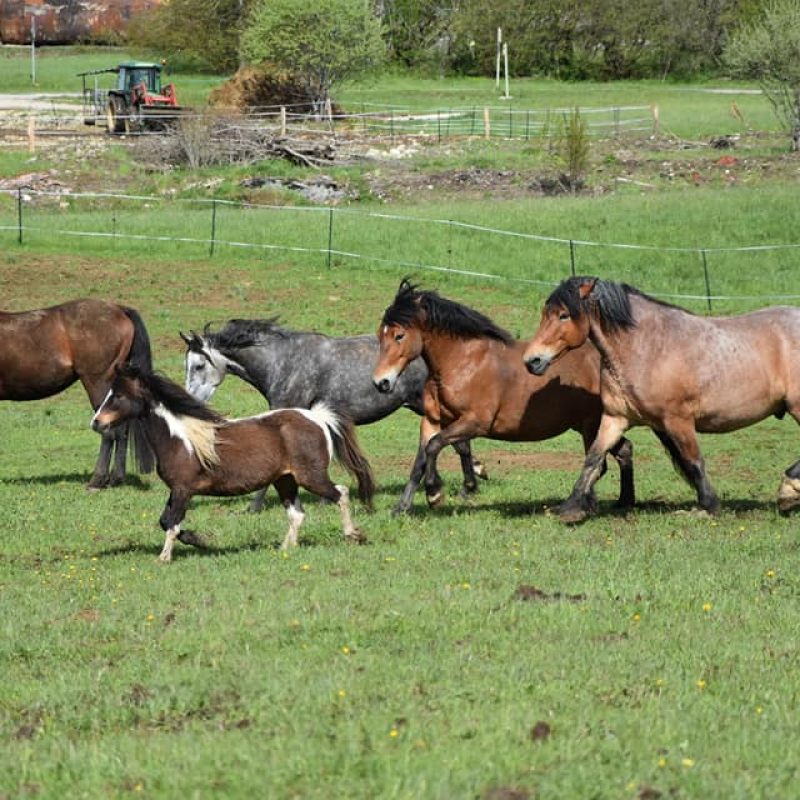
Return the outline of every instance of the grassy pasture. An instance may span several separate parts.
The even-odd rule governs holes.
[[[791,797],[796,780],[797,642],[796,522],[777,516],[772,502],[782,469],[796,458],[793,423],[772,421],[740,433],[703,439],[710,475],[725,501],[725,512],[715,521],[684,514],[694,500],[648,431],[635,431],[640,507],[625,518],[611,513],[618,478],[613,468],[601,483],[602,514],[578,529],[564,528],[547,510],[567,494],[582,461],[576,435],[534,445],[476,444],[492,474],[476,499],[460,503],[455,459],[446,457],[448,503],[430,514],[420,497],[410,518],[395,521],[388,513],[405,480],[416,438],[417,420],[404,412],[359,432],[381,483],[375,515],[355,512],[371,543],[354,549],[341,543],[336,511],[308,500],[303,545],[285,558],[273,547],[285,533],[284,514],[272,503],[259,518],[245,513],[246,500],[196,499],[186,522],[214,542],[206,554],[182,548],[168,568],[154,563],[163,540],[157,521],[167,494],[157,478],[132,478],[124,488],[91,496],[84,489],[98,445],[83,392],[75,387],[48,402],[5,404],[0,422],[0,516],[3,539],[0,558],[0,656],[5,684],[0,707],[0,791],[4,797],[246,797],[653,797]],[[68,241],[60,256],[6,244],[1,274],[5,307],[33,307],[80,294],[114,297],[140,308],[149,327],[159,368],[178,379],[183,350],[176,333],[215,320],[280,312],[287,324],[348,333],[373,329],[396,287],[400,272],[339,265],[331,271],[305,259],[174,260],[137,254],[83,255],[83,243]],[[542,296],[470,279],[424,277],[427,284],[483,310],[515,330],[532,331]],[[260,396],[231,378],[218,392],[216,406],[236,416],[261,409]]]
[[[3,404],[0,420],[0,670],[0,800],[37,797],[504,798],[792,798],[797,784],[798,562],[796,520],[778,516],[773,500],[783,469],[797,458],[795,425],[773,419],[733,435],[701,438],[710,477],[724,502],[716,520],[691,515],[694,498],[648,430],[634,430],[639,507],[624,517],[612,512],[619,479],[613,465],[599,487],[603,513],[578,528],[565,528],[549,511],[570,491],[582,461],[576,434],[537,444],[475,443],[492,476],[469,503],[459,501],[456,459],[443,454],[447,504],[430,513],[419,496],[410,517],[394,520],[389,513],[404,484],[416,443],[418,420],[403,411],[358,433],[381,485],[373,515],[354,509],[370,544],[348,548],[341,540],[337,511],[307,499],[302,545],[284,558],[275,546],[286,532],[285,516],[272,499],[262,516],[246,514],[247,499],[196,498],[185,523],[212,541],[206,553],[179,546],[173,565],[157,565],[166,488],[154,477],[132,477],[123,488],[92,496],[84,492],[99,445],[83,390],[76,386],[46,402]],[[284,250],[261,252],[221,245],[209,260],[207,244],[70,236],[64,228],[208,237],[209,210],[165,204],[138,209],[69,199],[25,208],[25,244],[17,245],[14,201],[0,196],[0,282],[4,310],[35,308],[80,295],[110,298],[138,307],[148,325],[158,368],[180,380],[184,350],[177,333],[231,317],[281,316],[287,326],[347,334],[373,330],[403,274],[480,309],[523,338],[533,332],[547,287],[520,283],[517,278],[556,280],[570,271],[564,247],[487,236],[449,226],[374,220],[361,212],[335,216],[336,249],[365,252],[361,260]],[[624,188],[610,197],[472,203],[419,200],[391,212],[558,237],[665,247],[709,248],[793,243],[799,220],[792,174],[785,181],[674,187],[650,195]],[[658,92],[675,96],[669,130],[697,137],[731,131],[730,97],[671,86],[571,86],[513,83],[514,101],[571,104],[658,102]],[[627,280],[649,291],[694,291],[698,280],[698,258],[579,246],[577,270]],[[733,295],[797,294],[795,251],[708,255],[713,287]],[[327,213],[294,209],[245,212],[219,208],[218,236],[327,248]],[[346,90],[348,102],[488,103],[494,83],[390,80]],[[214,405],[232,416],[261,411],[261,395],[231,377],[220,387]],[[537,157],[525,149],[475,144],[445,159],[491,165]],[[414,265],[440,263],[509,277],[494,281],[415,269]],[[0,156],[0,176],[31,170],[24,152]],[[146,195],[168,178],[125,174],[125,184]],[[762,100],[744,94],[739,107],[771,128]],[[716,301],[718,312],[736,312],[762,304],[760,300]],[[53,76],[93,68],[61,61]]]

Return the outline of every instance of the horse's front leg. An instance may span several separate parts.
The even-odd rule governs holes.
[[[620,492],[619,497],[615,505],[619,509],[633,508],[635,501],[634,465],[633,460],[633,443],[624,436],[609,450],[617,462],[620,470]]]
[[[425,447],[425,456],[426,460],[424,481],[427,501],[430,507],[436,508],[443,500],[442,489],[442,481],[437,469],[437,461],[439,454],[444,447],[458,443],[467,443],[478,434],[478,426],[475,420],[468,418],[461,418],[430,438]],[[475,482],[474,473],[471,479]]]
[[[578,523],[597,511],[597,501],[593,491],[594,485],[604,472],[606,455],[611,448],[615,447],[628,427],[628,421],[620,417],[614,417],[604,414],[594,441],[589,449],[580,475],[570,495],[559,507],[559,518],[566,523]]]
[[[185,516],[187,506],[191,495],[184,491],[172,490],[159,521],[162,528],[166,533],[165,543],[159,557],[159,561],[166,563],[172,561],[172,552],[175,540],[179,538],[181,531],[180,525]]]

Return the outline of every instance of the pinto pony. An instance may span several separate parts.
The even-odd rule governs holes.
[[[481,313],[430,291],[421,291],[404,278],[392,304],[386,310],[377,332],[380,348],[372,377],[379,391],[391,393],[404,370],[418,358],[425,360],[429,373],[427,392],[435,401],[425,408],[428,429],[440,431],[426,440],[422,429],[419,453],[396,513],[408,510],[423,474],[428,502],[435,507],[441,500],[441,482],[435,470],[437,456],[444,446],[481,437],[510,441],[541,441],[573,429],[581,435],[586,450],[595,438],[602,413],[599,392],[600,361],[598,351],[589,344],[573,351],[547,379],[527,373],[522,360],[525,342],[520,342]],[[632,445],[623,438],[612,451],[621,468],[620,507],[632,506],[634,499]]]
[[[350,516],[348,487],[334,484],[328,474],[329,462],[334,455],[357,481],[360,499],[370,505],[374,491],[374,480],[354,436],[354,427],[320,404],[310,409],[284,409],[238,420],[226,420],[167,378],[126,365],[119,367],[109,392],[92,419],[91,427],[102,434],[131,419],[139,420],[155,454],[158,474],[170,489],[170,495],[159,522],[167,537],[159,560],[170,562],[175,539],[191,544],[199,543],[192,534],[180,530],[190,499],[197,494],[217,496],[241,495],[274,484],[289,518],[289,529],[281,547],[296,545],[304,514],[297,495],[299,486],[339,505],[346,540],[363,541]]]
[[[800,423],[800,308],[776,307],[732,317],[701,317],[649,296],[632,287],[590,277],[574,277],[562,282],[545,302],[539,327],[524,353],[525,366],[536,376],[550,374],[569,353],[591,341],[602,355],[601,394],[604,411],[598,434],[588,453],[579,479],[559,510],[564,522],[579,522],[597,509],[591,492],[605,456],[630,426],[649,426],[665,446],[679,472],[695,488],[699,507],[715,515],[720,509],[719,500],[707,477],[696,432],[726,432],[749,426],[772,415],[781,418],[787,412]],[[779,509],[785,512],[800,502],[800,460],[786,470],[778,496]]]
[[[93,409],[97,408],[109,390],[117,365],[127,360],[146,370],[151,369],[151,346],[144,323],[135,309],[96,299],[78,299],[43,309],[21,312],[0,312],[0,400],[25,401],[42,399],[60,393],[77,381],[82,383]],[[153,459],[145,438],[141,436],[136,420],[129,425],[119,426],[115,431],[104,434],[93,475],[88,485],[89,490],[121,484],[125,476],[128,438],[140,472],[151,472]],[[114,452],[114,471],[109,475],[112,452]]]

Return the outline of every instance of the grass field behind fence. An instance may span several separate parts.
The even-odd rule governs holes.
[[[145,251],[182,259],[204,259],[210,256],[222,266],[231,261],[268,264],[277,259],[302,259],[308,263],[332,268],[347,265],[367,271],[415,271],[433,281],[442,270],[500,279],[513,292],[526,283],[550,286],[572,272],[626,281],[652,292],[685,300],[691,307],[708,309],[710,295],[712,310],[741,310],[799,295],[796,283],[798,213],[793,199],[796,189],[792,185],[670,193],[649,197],[621,194],[598,202],[579,198],[480,204],[459,202],[405,208],[394,206],[378,210],[244,206],[222,202],[96,197],[36,197],[22,202],[23,246],[59,252],[65,244],[84,253],[115,257]],[[12,247],[19,240],[17,199],[13,194],[0,197],[0,240]]]

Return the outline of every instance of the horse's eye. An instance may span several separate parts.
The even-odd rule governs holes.
[[[205,368],[205,363],[199,363],[194,366],[194,370],[200,372],[198,371],[203,371]]]
[[[405,333],[397,333],[394,338],[395,342],[401,342],[405,337]]]
[[[571,317],[569,313],[564,311],[559,314],[559,320],[562,321],[568,321]]]

